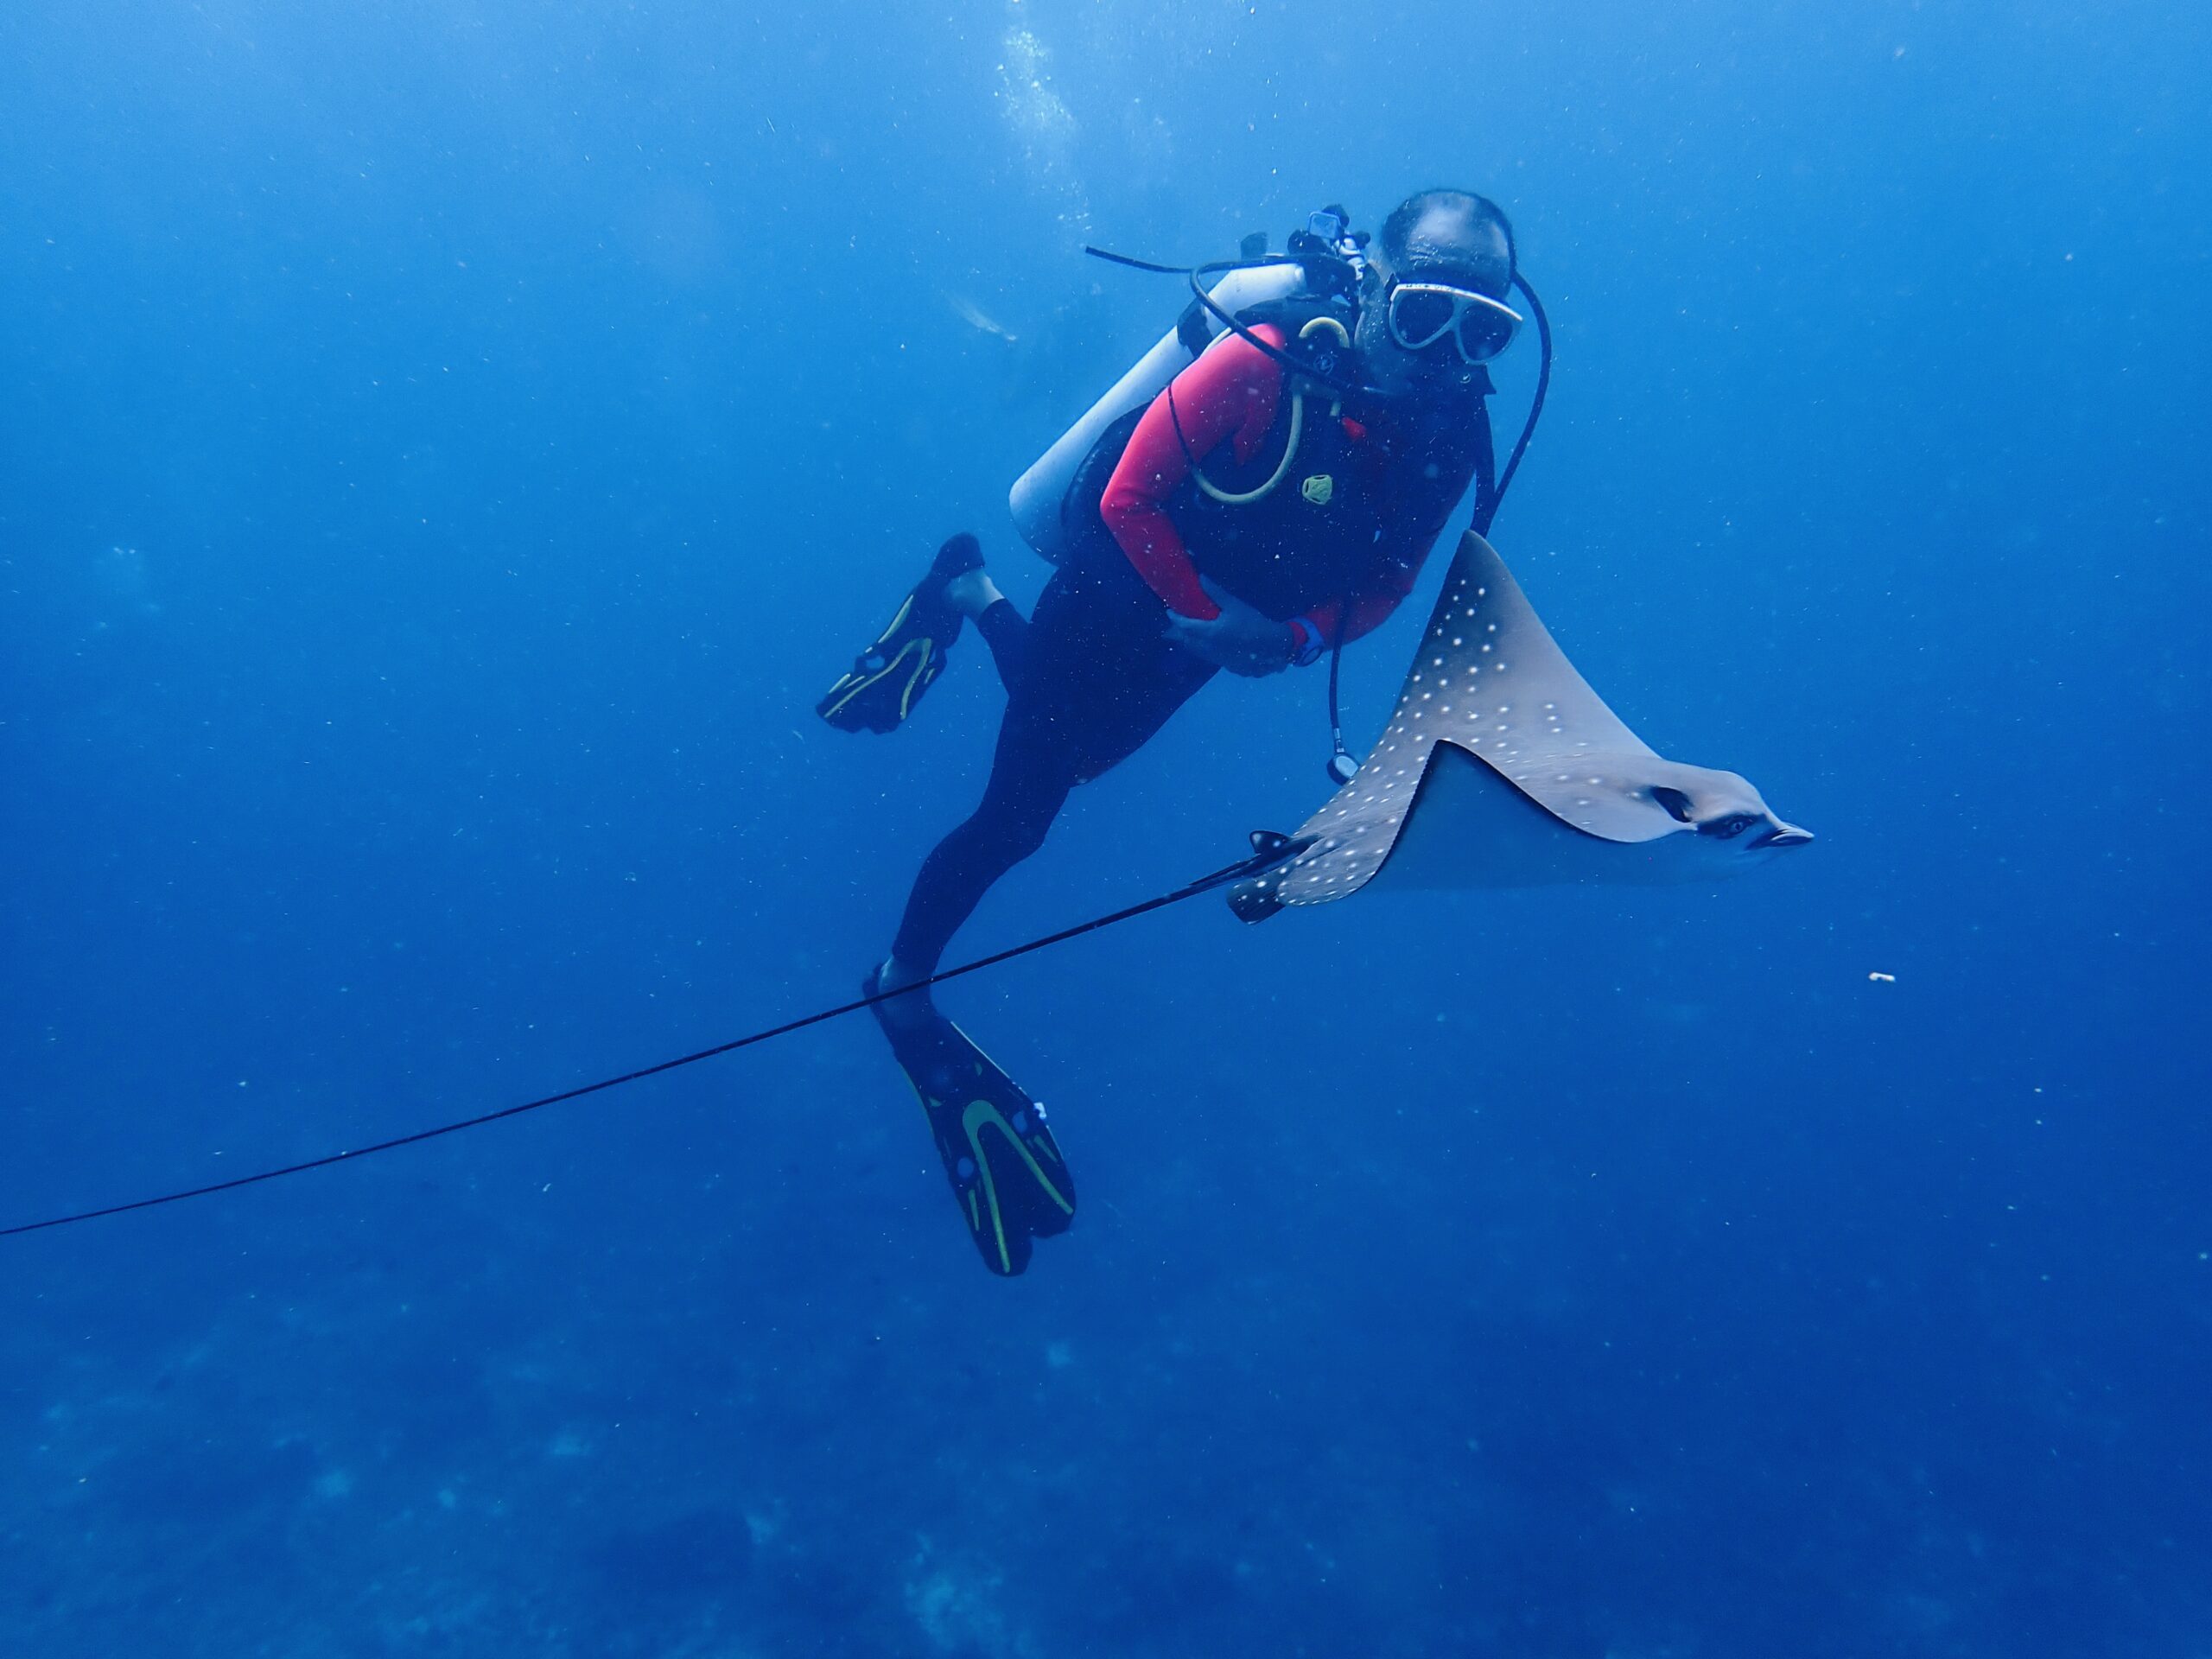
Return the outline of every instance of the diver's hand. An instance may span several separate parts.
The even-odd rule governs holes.
[[[1220,608],[1221,615],[1211,620],[1200,620],[1170,611],[1164,633],[1168,639],[1224,669],[1247,677],[1267,677],[1287,668],[1296,644],[1296,632],[1290,624],[1275,621],[1202,576],[1201,586]]]

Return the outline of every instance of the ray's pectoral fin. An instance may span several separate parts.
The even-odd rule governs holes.
[[[1742,777],[1662,759],[1633,734],[1567,660],[1491,544],[1471,531],[1464,536],[1388,728],[1357,774],[1300,829],[1313,847],[1286,867],[1238,886],[1230,900],[1239,915],[1255,921],[1284,906],[1340,899],[1386,873],[1391,881],[1425,887],[1514,887],[1594,881],[1643,884],[1707,880],[1738,871],[1778,850],[1811,841],[1809,833],[1780,820]]]

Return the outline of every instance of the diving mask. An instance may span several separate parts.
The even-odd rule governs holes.
[[[1387,295],[1386,315],[1390,338],[1408,351],[1422,351],[1450,334],[1464,362],[1478,365],[1498,355],[1512,343],[1524,319],[1501,302],[1465,288],[1434,283],[1393,282]]]

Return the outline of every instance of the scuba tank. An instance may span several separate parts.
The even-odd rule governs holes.
[[[1365,234],[1350,232],[1343,208],[1331,207],[1312,214],[1306,227],[1291,237],[1289,253],[1268,255],[1262,234],[1248,238],[1241,258],[1196,268],[1163,267],[1090,248],[1090,254],[1136,268],[1191,276],[1195,297],[1172,327],[1020,476],[1009,493],[1009,511],[1017,530],[1037,553],[1057,565],[1068,550],[1061,507],[1077,471],[1109,427],[1132,412],[1142,410],[1214,340],[1232,329],[1244,333],[1239,316],[1256,307],[1303,296],[1355,296],[1364,265]],[[1201,285],[1209,275],[1219,278],[1210,288]]]
[[[1021,474],[1009,491],[1009,508],[1015,527],[1034,551],[1056,564],[1061,562],[1066,543],[1060,507],[1077,469],[1107,428],[1128,413],[1147,408],[1173,378],[1189,366],[1218,333],[1210,328],[1194,351],[1191,335],[1180,327],[1170,329]],[[1296,266],[1272,265],[1230,271],[1212,291],[1212,297],[1232,313],[1298,294],[1305,284]]]

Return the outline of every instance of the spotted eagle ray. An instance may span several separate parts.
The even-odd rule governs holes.
[[[1814,837],[1777,817],[1744,777],[1663,759],[1635,735],[1566,658],[1494,549],[1472,530],[1464,535],[1389,727],[1359,769],[1296,833],[1311,846],[1288,862],[1233,887],[1229,899],[1238,915],[1256,922],[1284,907],[1338,900],[1386,874],[1391,882],[1425,887],[1503,887],[1590,882],[1651,884],[1701,881],[1738,872]]]

